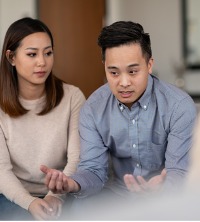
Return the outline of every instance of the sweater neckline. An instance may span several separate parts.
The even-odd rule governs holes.
[[[31,107],[44,103],[46,96],[43,96],[37,99],[31,100],[25,99],[21,97],[19,97],[19,100],[21,104],[25,107]]]

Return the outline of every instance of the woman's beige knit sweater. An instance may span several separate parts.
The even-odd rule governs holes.
[[[44,97],[37,100],[28,100],[20,99],[21,104],[30,111],[26,114],[18,118],[12,118],[0,110],[0,193],[6,196],[9,200],[14,202],[27,210],[32,201],[38,196],[45,196],[48,192],[44,184],[44,175],[40,170],[40,165],[44,164],[51,168],[54,168],[63,171],[67,175],[71,175],[76,169],[79,158],[79,145],[78,122],[80,108],[85,100],[83,93],[75,86],[64,84],[64,96],[60,104],[49,113],[41,116],[37,115],[41,108],[44,102]]]

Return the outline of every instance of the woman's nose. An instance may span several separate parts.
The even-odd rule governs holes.
[[[45,64],[45,58],[43,56],[39,56],[37,63],[38,66],[44,66]]]

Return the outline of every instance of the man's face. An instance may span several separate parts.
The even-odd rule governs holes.
[[[138,100],[143,94],[146,89],[148,81],[148,75],[152,73],[153,59],[151,59],[147,62],[143,56],[141,48],[139,44],[135,43],[127,45],[123,45],[116,47],[106,49],[105,56],[105,70],[108,83],[112,92],[119,101],[125,105],[130,108],[134,102]]]

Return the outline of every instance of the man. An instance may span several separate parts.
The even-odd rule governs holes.
[[[118,194],[125,194],[128,190],[134,193],[139,193],[151,190],[168,189],[180,183],[184,178],[188,170],[189,152],[191,145],[192,132],[196,116],[196,109],[193,101],[189,95],[174,86],[164,82],[152,75],[153,61],[149,34],[144,32],[143,27],[139,24],[133,22],[119,21],[103,28],[98,39],[98,43],[102,50],[102,57],[106,75],[108,82],[93,93],[83,106],[80,115],[80,128],[81,148],[80,163],[77,172],[70,178],[55,170],[42,165],[41,170],[47,174],[45,182],[49,189],[56,193],[74,193],[78,197],[85,197],[100,192],[108,180],[109,162],[110,156],[114,177],[112,184],[111,189]]]

